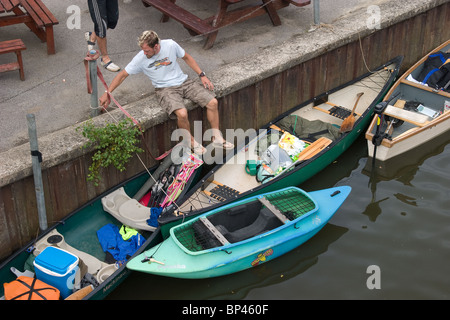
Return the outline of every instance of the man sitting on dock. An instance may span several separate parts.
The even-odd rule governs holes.
[[[219,129],[219,123],[218,102],[213,92],[214,86],[202,71],[193,57],[174,41],[170,39],[160,40],[157,34],[153,31],[144,31],[137,41],[142,49],[132,60],[113,80],[108,89],[110,93],[114,90],[131,74],[137,74],[142,72],[149,77],[155,89],[155,93],[162,108],[168,113],[171,118],[175,115],[177,120],[177,124],[180,129],[185,129],[189,134],[191,139],[190,143],[193,151],[198,154],[203,154],[207,151],[201,144],[197,142],[191,134],[187,110],[182,99],[186,98],[206,108],[207,118],[213,130],[213,146],[227,149],[233,149],[234,145],[224,139]],[[190,79],[181,69],[176,58],[182,58],[190,68],[198,74],[203,86],[199,83]],[[105,110],[110,102],[106,91],[100,99],[100,103]]]

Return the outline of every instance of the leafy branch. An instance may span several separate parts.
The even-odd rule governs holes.
[[[93,146],[96,151],[92,157],[92,163],[89,168],[88,181],[92,181],[96,187],[100,180],[100,168],[105,168],[112,165],[121,172],[126,169],[125,165],[134,154],[144,152],[141,148],[137,146],[139,132],[139,128],[135,126],[129,118],[125,118],[117,123],[109,123],[103,127],[96,127],[92,120],[86,121],[84,125],[76,128],[77,131],[82,130],[82,135],[91,141],[82,147],[87,148]]]

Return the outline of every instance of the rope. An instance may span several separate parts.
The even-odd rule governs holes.
[[[116,105],[126,116],[132,120],[134,124],[138,127],[143,144],[147,151],[154,160],[158,161],[164,158],[169,154],[171,150],[167,151],[158,157],[154,157],[149,148],[145,140],[143,135],[144,131],[141,126],[139,122],[128,113],[119,103],[108,90],[108,86],[99,67],[97,66],[97,75],[100,80],[105,88],[105,92],[109,95],[108,96],[109,101],[113,101]],[[89,61],[94,61],[99,58],[100,54],[96,49],[95,53],[91,53],[95,50],[91,50],[93,51],[87,53],[86,57],[84,59],[85,68],[86,72],[87,88],[88,93],[92,95],[92,87],[91,80],[89,74],[89,69],[88,65]],[[102,108],[106,113],[111,116],[112,119],[118,123],[118,121],[108,112],[106,108]]]
[[[138,121],[131,116],[115,99],[112,95],[108,90],[108,87],[101,71],[97,64],[96,66],[98,79],[99,78],[100,79],[105,88],[108,95],[108,99],[113,100],[117,107],[129,118],[136,124],[142,133],[142,129]],[[87,90],[89,94],[92,94],[92,87],[91,80],[89,74],[89,70],[88,65],[89,61],[94,61],[98,59],[100,55],[100,54],[96,49],[94,54],[91,52],[95,51],[93,50],[89,52],[88,52],[86,57],[85,57],[84,61],[86,72],[87,86]],[[102,109],[105,110],[106,112],[106,109]]]
[[[152,158],[158,161],[166,157],[172,150],[167,151],[158,157],[155,158],[150,151],[143,137],[143,131],[138,121],[131,116],[115,99],[109,91],[108,93],[108,87],[99,67],[97,65],[97,75],[105,87],[109,98],[113,100],[114,102],[125,115],[129,118],[138,126],[143,144]],[[98,59],[100,55],[98,51],[95,50],[95,53],[88,52],[84,60],[85,67],[86,71],[87,90],[90,95],[92,92],[92,85],[90,80],[89,71],[88,65],[89,61],[94,61]],[[137,158],[141,163],[149,175],[153,180],[156,184],[157,181],[150,172],[141,157],[136,153]],[[117,123],[119,122],[111,113],[104,109],[107,114]],[[162,189],[163,192],[168,198],[168,194]],[[178,205],[174,202],[175,206],[179,209]]]

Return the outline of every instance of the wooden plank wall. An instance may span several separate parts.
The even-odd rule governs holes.
[[[450,2],[429,11],[387,28],[375,32],[364,38],[331,51],[242,89],[220,98],[219,103],[222,130],[226,128],[257,128],[266,123],[279,114],[301,103],[367,72],[367,68],[373,68],[399,55],[404,55],[403,72],[424,55],[450,37],[448,25],[450,18]],[[143,166],[138,158],[134,157],[128,167],[127,172],[121,173],[114,169],[105,170],[100,186],[95,187],[86,180],[91,155],[86,155],[43,171],[43,178],[49,226],[62,219],[71,212],[108,189],[142,171]],[[0,188],[0,260],[5,258],[37,236],[39,229],[33,178],[29,177]],[[171,147],[170,134],[177,126],[173,120],[148,129],[144,135],[146,145],[153,156],[159,155]],[[201,120],[207,125],[206,116],[200,107],[190,112],[190,120]],[[148,153],[139,155],[148,167],[156,163]]]

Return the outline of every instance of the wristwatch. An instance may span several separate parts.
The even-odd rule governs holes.
[[[206,74],[202,71],[199,75],[200,78],[206,76]]]

